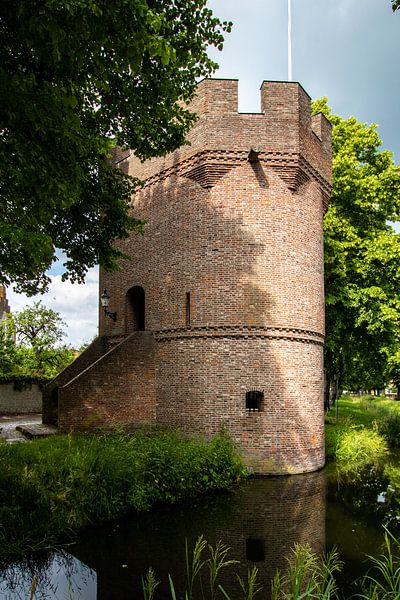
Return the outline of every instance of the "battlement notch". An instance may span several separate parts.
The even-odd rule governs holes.
[[[207,115],[222,115],[232,113],[238,113],[238,79],[204,79],[199,82],[196,95],[190,106],[191,110],[197,113],[199,117]]]

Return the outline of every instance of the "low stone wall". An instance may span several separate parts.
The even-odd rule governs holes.
[[[35,413],[40,413],[42,410],[42,394],[41,389],[37,383],[25,383],[22,385],[14,386],[14,382],[8,382],[6,383],[0,383],[0,415]]]

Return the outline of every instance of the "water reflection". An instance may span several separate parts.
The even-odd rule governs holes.
[[[84,531],[79,540],[69,551],[75,554],[59,553],[15,564],[0,572],[0,600],[29,599],[32,579],[37,574],[38,582],[35,599],[111,600],[142,599],[141,578],[151,565],[162,584],[157,589],[156,600],[170,599],[167,581],[170,572],[182,597],[184,587],[184,551],[186,538],[191,548],[202,533],[212,545],[221,540],[231,547],[230,556],[240,561],[237,571],[243,575],[247,568],[256,565],[259,569],[259,580],[265,591],[262,597],[268,599],[272,578],[276,569],[285,570],[287,556],[296,542],[309,545],[317,552],[337,546],[346,566],[337,579],[344,597],[356,592],[351,583],[367,571],[366,554],[376,555],[382,551],[383,525],[389,525],[391,530],[399,536],[399,503],[400,483],[392,476],[389,480],[387,467],[384,473],[368,472],[352,484],[337,480],[335,473],[323,472],[291,477],[251,480],[236,488],[233,493],[200,499],[188,506],[161,508],[151,513],[118,521]],[[221,582],[235,599],[241,597],[230,573],[222,573]],[[399,471],[396,463],[396,477]]]
[[[112,600],[141,598],[141,578],[151,565],[155,569],[157,578],[163,581],[157,590],[157,599],[170,598],[167,582],[170,572],[181,595],[185,586],[184,564],[185,539],[193,547],[198,536],[203,534],[212,545],[221,540],[231,547],[230,556],[240,561],[236,571],[244,574],[248,566],[258,565],[260,573],[260,582],[266,591],[270,590],[271,579],[276,569],[285,567],[285,557],[295,542],[308,543],[317,551],[324,550],[325,534],[325,478],[323,472],[308,475],[269,479],[257,479],[244,483],[232,493],[198,500],[187,506],[160,509],[151,513],[94,528],[83,533],[79,541],[72,549],[74,557],[66,553],[54,554],[42,560],[42,564],[34,563],[15,564],[4,571],[0,577],[0,599],[28,599],[33,576],[39,576],[35,599]],[[239,597],[231,573],[222,573],[221,582],[235,597]]]
[[[34,596],[35,600],[65,600],[70,598],[74,600],[96,600],[97,581],[95,572],[75,557],[65,552],[60,552],[41,557],[35,557],[35,560],[27,560],[10,565],[0,572],[0,599],[5,600],[26,600],[31,597],[32,583],[36,580],[36,587]]]
[[[108,600],[140,597],[141,578],[150,565],[154,567],[157,578],[163,582],[158,589],[157,599],[170,598],[167,584],[169,572],[172,576],[177,587],[181,592],[184,588],[184,550],[186,537],[191,548],[199,535],[203,534],[210,543],[214,544],[220,539],[231,547],[231,556],[243,564],[236,570],[244,572],[248,566],[257,565],[260,570],[260,581],[266,590],[270,590],[270,581],[276,569],[285,567],[285,556],[295,542],[308,543],[317,551],[324,550],[325,532],[325,478],[322,472],[308,475],[283,478],[253,480],[239,487],[233,494],[204,499],[185,507],[159,511],[137,518],[130,518],[116,524],[98,528],[86,533],[74,548],[74,554],[98,573],[98,600]],[[232,586],[232,576],[222,574],[221,583],[235,595],[236,590]]]

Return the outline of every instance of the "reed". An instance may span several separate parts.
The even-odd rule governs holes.
[[[190,600],[201,597],[202,600],[216,600],[221,593],[227,600],[232,600],[228,594],[218,582],[219,575],[223,569],[229,569],[240,562],[227,557],[231,549],[220,540],[213,546],[206,541],[202,535],[200,535],[191,554],[186,540],[185,551],[186,588],[184,592],[184,600]],[[253,600],[254,596],[262,589],[257,587],[257,569],[252,569],[248,571],[246,583],[236,575],[243,592],[243,600]],[[150,567],[142,584],[144,600],[153,600],[154,596],[150,594],[150,590],[155,590],[156,585],[153,584],[155,577],[152,569]],[[177,600],[178,596],[173,579],[169,573],[168,578],[171,600]],[[203,584],[202,575],[208,583],[207,589]],[[195,583],[198,584],[195,597]]]
[[[337,589],[335,581],[335,573],[340,571],[342,567],[342,563],[339,559],[337,551],[335,549],[325,556],[320,557],[307,545],[295,544],[290,556],[288,558],[288,568],[286,573],[277,572],[274,578],[272,586],[272,600],[291,600],[308,599],[329,600],[337,595]]]
[[[237,580],[240,590],[240,598],[236,593],[234,599],[222,585],[218,584],[218,577],[223,569],[233,569],[239,562],[228,557],[230,548],[220,541],[215,546],[209,545],[201,535],[197,541],[191,557],[186,543],[185,551],[186,573],[186,589],[184,593],[185,600],[193,600],[195,580],[199,580],[196,598],[203,600],[216,600],[218,596],[228,600],[252,600],[263,591],[257,580],[259,572],[256,566],[248,569],[246,579],[234,572],[230,574],[232,581]],[[287,571],[283,573],[277,572],[273,580],[271,600],[330,600],[338,595],[335,580],[335,573],[341,570],[342,564],[335,549],[324,557],[319,557],[309,546],[296,544],[287,560],[288,564]],[[176,600],[178,596],[172,577],[168,575],[171,600]],[[208,587],[206,591],[201,583],[203,571],[208,577]],[[153,572],[150,568],[146,577],[146,582],[155,581]],[[148,591],[151,586],[147,583],[144,600],[153,600]]]
[[[365,600],[400,600],[400,542],[386,528],[384,542],[384,552],[377,557],[368,556],[372,564],[369,571],[360,582],[362,591],[359,597]]]

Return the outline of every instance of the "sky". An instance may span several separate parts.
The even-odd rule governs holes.
[[[346,117],[353,115],[362,122],[378,124],[383,147],[393,151],[396,161],[400,163],[400,11],[392,13],[390,0],[292,0],[292,36],[293,80],[300,82],[313,99],[326,96],[334,113]],[[239,79],[239,111],[244,112],[259,112],[259,89],[263,80],[287,80],[287,0],[209,0],[208,5],[219,18],[233,22],[233,31],[227,35],[223,52],[211,51],[211,56],[221,65],[215,77]],[[65,341],[75,347],[89,341],[97,334],[98,318],[98,269],[90,269],[85,286],[61,282],[61,259],[52,270],[53,281],[47,294],[31,298],[15,294],[10,287],[7,292],[12,311],[17,311],[40,299],[47,306],[59,312],[67,325]]]

